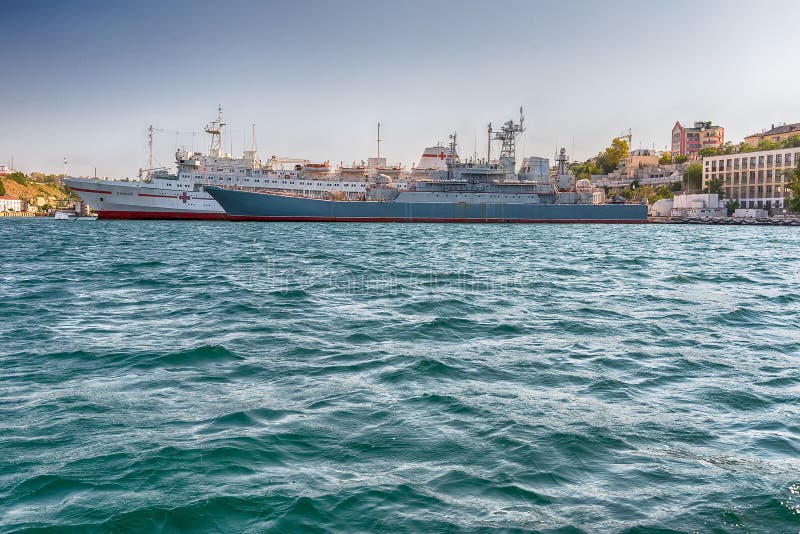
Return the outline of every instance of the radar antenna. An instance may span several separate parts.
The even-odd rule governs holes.
[[[520,107],[520,119],[518,124],[510,120],[503,124],[499,132],[494,132],[494,140],[502,141],[501,147],[500,158],[506,157],[515,160],[516,141],[516,137],[524,131],[524,118],[522,106]],[[490,126],[490,135],[491,133],[491,124]]]
[[[205,127],[205,132],[211,135],[211,141],[209,153],[210,157],[221,157],[223,144],[222,143],[222,128],[227,124],[223,122],[223,119],[221,104],[218,108],[218,118],[214,121],[213,121]]]
[[[451,176],[451,167],[456,164],[457,144],[457,132],[454,132],[448,136],[450,140],[448,153],[446,162],[447,166],[448,174],[448,178],[452,177]]]

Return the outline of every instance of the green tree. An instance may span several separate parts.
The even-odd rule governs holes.
[[[681,191],[682,187],[682,182],[675,182],[670,185],[670,191],[674,193],[674,192],[678,192]]]
[[[672,163],[672,156],[671,152],[667,151],[663,152],[659,159],[659,164],[662,165],[668,165]]]
[[[689,158],[685,155],[679,155],[675,156],[675,163],[680,164],[685,163],[688,159]]]
[[[711,179],[703,190],[703,192],[712,194],[714,193],[718,194],[720,200],[723,196],[723,191],[724,181],[721,179]]]
[[[701,163],[697,162],[694,162],[689,165],[684,173],[683,181],[686,185],[686,190],[690,192],[700,190],[702,186],[702,180],[703,168]]]
[[[733,214],[737,208],[741,207],[738,200],[729,200],[726,204],[727,211],[728,215],[733,215]]]
[[[709,157],[719,155],[722,153],[718,148],[714,147],[706,147],[699,150],[698,155],[701,157]]]
[[[766,139],[762,139],[758,144],[756,148],[758,151],[775,150],[781,148],[779,144],[773,141]]]
[[[20,184],[20,185],[24,185],[26,183],[27,179],[27,178],[24,173],[20,172],[14,172],[6,176],[8,178]]]
[[[627,140],[616,138],[612,140],[612,144],[602,152],[598,153],[596,160],[598,168],[605,174],[616,170],[622,160],[628,157],[629,153],[629,148]]]
[[[6,190],[2,179],[0,179],[0,196],[2,196],[6,195]]]
[[[791,148],[800,147],[800,135],[796,134],[783,140],[783,148]]]
[[[655,200],[666,199],[672,198],[673,194],[672,190],[670,186],[665,185],[657,188],[655,192],[656,196]]]
[[[791,176],[791,180],[788,182],[786,187],[791,193],[791,197],[788,201],[788,207],[791,212],[800,212],[800,161],[797,167],[793,172]]]

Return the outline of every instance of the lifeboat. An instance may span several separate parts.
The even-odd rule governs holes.
[[[330,162],[326,161],[322,163],[305,163],[302,169],[304,173],[308,173],[325,174],[330,173]]]
[[[339,172],[344,175],[363,175],[367,174],[368,170],[366,166],[362,160],[361,165],[356,165],[355,161],[351,166],[340,165]]]
[[[404,167],[398,164],[398,165],[381,166],[376,169],[378,173],[390,176],[396,176],[400,174],[404,171]]]

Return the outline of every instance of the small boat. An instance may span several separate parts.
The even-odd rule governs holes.
[[[73,212],[56,211],[54,215],[54,219],[57,220],[70,220],[74,219],[78,216]]]
[[[329,163],[330,162],[326,161],[322,163],[307,163],[302,167],[302,171],[306,173],[315,173],[326,174],[330,173],[331,168]]]

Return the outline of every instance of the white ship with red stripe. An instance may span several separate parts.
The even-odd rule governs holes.
[[[224,125],[220,108],[218,118],[204,129],[211,137],[210,155],[182,150],[176,152],[177,175],[149,169],[147,178],[140,180],[116,180],[81,178],[66,178],[65,183],[83,199],[103,219],[228,219],[226,212],[203,188],[208,185],[237,189],[258,190],[264,189],[323,198],[329,197],[354,199],[366,194],[370,173],[345,175],[331,173],[329,163],[315,164],[303,159],[284,159],[273,157],[264,163],[260,161],[255,150],[245,150],[241,159],[222,152],[222,129]]]

